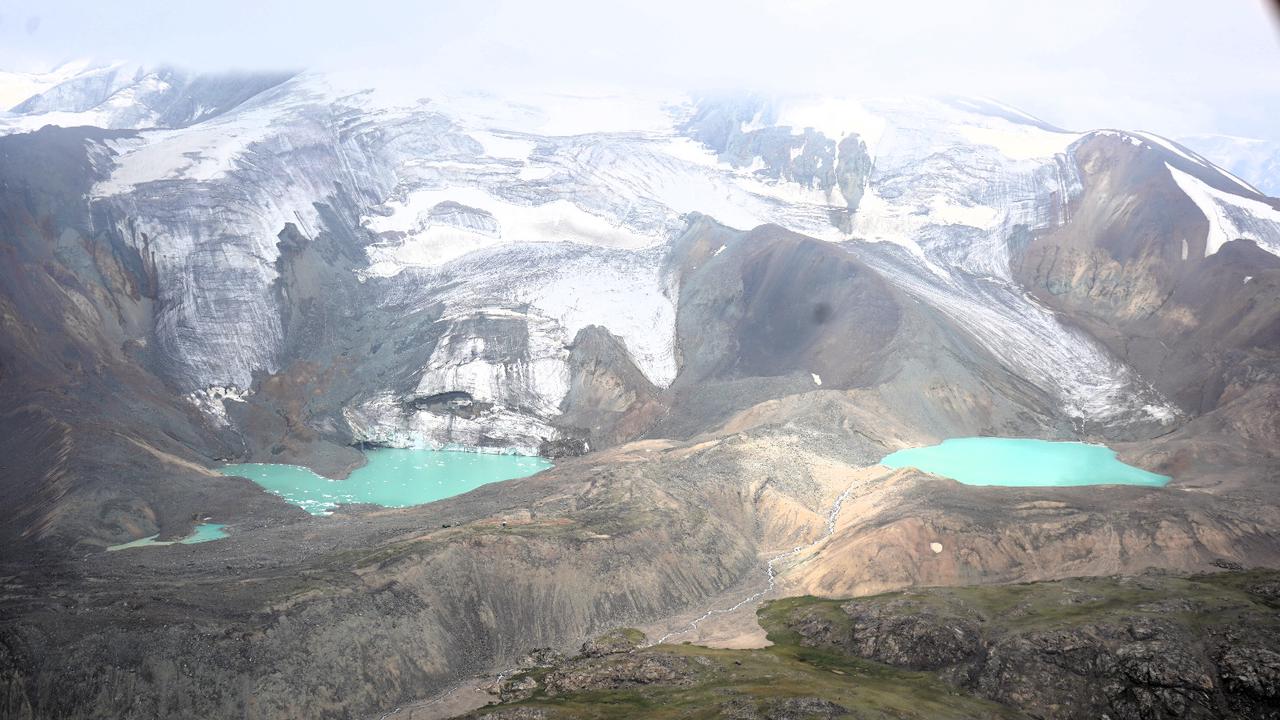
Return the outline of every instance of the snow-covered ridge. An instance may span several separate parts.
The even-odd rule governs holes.
[[[33,97],[80,76],[101,71],[104,67],[95,65],[90,61],[84,59],[65,63],[46,72],[14,72],[0,71],[0,113],[4,113]]]
[[[1172,153],[1209,171],[1226,177],[1236,185],[1238,189],[1250,194],[1261,194],[1256,188],[1228,171],[1215,165],[1203,157],[1189,150],[1180,147],[1173,142],[1152,133],[1144,132],[1139,132],[1138,135],[1147,140]]]
[[[1252,239],[1259,247],[1273,254],[1280,255],[1280,210],[1260,201],[1221,191],[1208,185],[1203,181],[1166,163],[1167,169],[1178,186],[1196,205],[1208,220],[1209,228],[1206,240],[1205,257],[1213,255],[1227,242],[1237,239]]]
[[[1224,178],[1235,190],[1252,195],[1262,195],[1260,191],[1252,185],[1229,171],[1216,165],[1204,157],[1165,138],[1150,132],[1134,132],[1115,130],[1099,130],[1089,134],[1097,136],[1109,136],[1116,137],[1130,144],[1140,148],[1146,147],[1160,150],[1190,164],[1190,166],[1207,173]]]

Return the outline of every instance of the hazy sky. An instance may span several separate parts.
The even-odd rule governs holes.
[[[826,0],[741,0],[737,1],[655,0],[414,2],[407,0],[271,3],[266,0],[6,0],[0,7],[0,67],[18,70],[42,69],[73,58],[119,59],[209,69],[298,68],[362,70],[391,82],[495,90],[533,86],[543,89],[618,87],[701,89],[741,88],[839,95],[934,93],[990,95],[1068,128],[1123,127],[1171,135],[1212,131],[1280,139],[1280,31],[1269,7],[1259,0],[1078,0],[1071,2],[992,0],[941,2]]]

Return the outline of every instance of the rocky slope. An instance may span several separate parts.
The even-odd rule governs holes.
[[[715,650],[694,646],[649,646],[638,631],[617,631],[587,643],[572,659],[545,648],[522,659],[520,667],[491,685],[497,704],[466,716],[479,718],[665,717],[672,715],[744,718],[1008,717],[1075,718],[1109,717],[1130,720],[1173,718],[1276,718],[1280,687],[1280,637],[1275,616],[1279,588],[1275,571],[1184,577],[1152,574],[973,589],[926,589],[853,600],[786,599],[769,603],[759,614],[773,644],[762,650]],[[983,707],[973,696],[995,701]]]
[[[1271,718],[1280,715],[1280,637],[1276,623],[1277,579],[1273,571],[1177,578],[1160,574],[990,588],[928,590],[849,601],[783,600],[764,609],[765,625],[778,631],[773,635],[802,645],[932,673],[971,692],[1047,718]]]
[[[1088,330],[1187,411],[1200,414],[1218,406],[1237,373],[1251,376],[1255,382],[1274,382],[1276,348],[1280,346],[1280,304],[1276,304],[1277,247],[1267,235],[1255,233],[1258,224],[1280,219],[1280,202],[1264,197],[1191,156],[1164,158],[1146,151],[1147,141],[1125,134],[1101,133],[1082,140],[1074,151],[1081,164],[1083,193],[1073,202],[1071,222],[1033,239],[1020,253],[1015,266],[1020,280],[1037,297]]]

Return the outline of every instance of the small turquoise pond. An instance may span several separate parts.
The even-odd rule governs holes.
[[[539,457],[418,449],[395,449],[381,448],[366,452],[367,464],[353,471],[346,480],[333,480],[317,474],[305,467],[282,464],[233,464],[218,469],[222,474],[249,478],[267,490],[278,495],[316,515],[330,514],[339,504],[367,503],[388,507],[404,507],[423,504],[457,495],[489,483],[529,476],[551,466],[551,462]]]
[[[938,445],[900,450],[885,457],[880,464],[893,468],[910,467],[972,485],[1011,486],[1070,486],[1112,484],[1164,486],[1171,478],[1120,462],[1114,451],[1104,446],[1074,442],[1054,442],[1034,439],[973,437],[949,439]]]
[[[196,526],[192,534],[179,540],[169,541],[157,541],[158,534],[125,543],[107,547],[107,551],[115,551],[141,547],[165,546],[176,544],[196,544],[216,540],[227,537],[225,530],[225,524],[217,523],[202,523]]]

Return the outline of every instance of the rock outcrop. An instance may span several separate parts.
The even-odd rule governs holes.
[[[1273,572],[1181,578],[1153,575],[981,589],[929,590],[841,603],[793,601],[785,608],[766,609],[765,614],[806,645],[823,647],[901,667],[930,671],[961,687],[1044,718],[1114,718],[1136,720],[1175,718],[1279,718],[1280,628],[1267,598],[1251,588],[1275,576]]]

